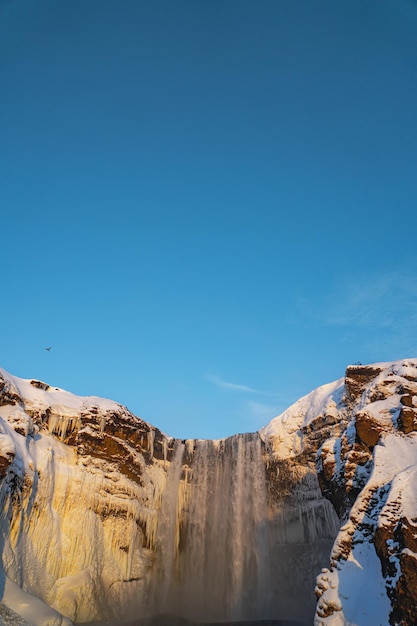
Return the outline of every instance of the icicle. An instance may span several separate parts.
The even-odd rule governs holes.
[[[150,428],[148,432],[148,450],[150,453],[150,457],[153,458],[154,450],[154,444],[155,432],[153,428]]]
[[[50,414],[48,418],[48,429],[49,433],[56,435],[61,441],[65,440],[68,434],[79,428],[80,422],[80,418],[78,415],[74,416],[65,416],[54,414]]]
[[[214,440],[212,441],[214,449],[218,452],[221,446],[222,440],[220,439],[216,440]]]
[[[191,459],[194,453],[195,441],[196,440],[190,439],[189,439],[185,441],[185,447],[187,456],[189,460]]]

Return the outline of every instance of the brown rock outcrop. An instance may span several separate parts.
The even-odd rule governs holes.
[[[0,373],[0,406],[15,405],[21,403],[22,399],[16,390],[12,387],[8,381],[3,379]]]
[[[384,575],[387,580],[388,593],[392,603],[392,612],[390,618],[390,623],[396,626],[408,626],[412,624],[417,624],[417,519],[410,520],[401,516],[398,521],[393,521],[390,525],[377,528],[374,541],[376,551],[381,561]]]
[[[355,427],[357,436],[361,442],[370,448],[373,448],[377,443],[384,429],[382,425],[365,411],[356,413]]]
[[[334,596],[332,589],[343,582],[344,562],[354,558],[355,545],[370,543],[370,550],[374,549],[380,561],[387,594],[392,608],[387,620],[393,626],[409,626],[417,624],[417,517],[410,517],[403,512],[417,509],[417,504],[408,500],[414,492],[412,485],[417,472],[417,462],[414,432],[417,431],[417,361],[405,361],[383,367],[357,366],[347,368],[345,383],[351,414],[350,424],[340,437],[326,441],[319,452],[318,467],[320,485],[324,494],[331,500],[339,515],[345,522],[335,543],[331,563],[334,569],[320,575],[317,592],[320,599],[316,616],[316,625],[332,625],[332,613],[344,610],[343,606],[333,607],[331,600]],[[347,613],[343,619],[350,620]]]
[[[349,400],[353,401],[359,399],[365,388],[377,375],[381,373],[382,368],[368,365],[351,365],[346,368],[345,382],[346,390]]]
[[[398,419],[398,426],[401,431],[406,434],[417,430],[417,408],[412,408],[412,405],[404,404],[401,408]],[[410,403],[409,396],[405,396],[405,401]],[[403,400],[404,396],[400,399]]]

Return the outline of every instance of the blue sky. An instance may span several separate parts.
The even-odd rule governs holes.
[[[42,379],[81,395],[98,395],[115,399],[169,434],[180,437],[219,437],[260,428],[303,394],[342,375],[348,363],[393,360],[417,354],[417,3],[398,0],[258,0],[95,0],[69,2],[61,0],[0,0],[0,140],[2,296],[0,310],[2,334],[0,366],[17,376]]]

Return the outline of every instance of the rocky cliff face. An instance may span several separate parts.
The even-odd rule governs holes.
[[[170,438],[114,402],[93,397],[81,398],[37,380],[19,380],[0,369],[0,463],[1,547],[0,590],[4,622],[55,626],[79,622],[129,618],[160,613],[174,613],[195,621],[286,619],[311,625],[315,608],[314,585],[318,571],[316,624],[417,624],[415,585],[417,506],[412,469],[417,453],[415,431],[417,365],[416,361],[349,367],[345,378],[318,389],[300,400],[259,432],[216,441],[178,440]],[[366,588],[366,602],[359,601]],[[328,569],[329,553],[336,537]]]
[[[330,569],[325,569],[318,578],[316,592],[319,597],[315,622],[317,626],[345,624],[373,624],[410,626],[417,623],[417,405],[417,361],[408,361],[370,366],[353,366],[346,369],[345,402],[350,417],[349,422],[341,435],[329,438],[321,447],[318,463],[320,484],[323,492],[332,502],[343,522],[332,552]]]
[[[173,612],[189,619],[210,621],[270,618],[291,619],[310,624],[314,610],[314,582],[317,571],[326,562],[339,525],[331,504],[320,493],[314,462],[319,445],[334,429],[337,419],[336,403],[331,399],[329,411],[316,416],[315,426],[305,416],[311,404],[296,405],[296,416],[289,411],[280,427],[218,441],[180,440],[169,438],[116,403],[98,398],[80,398],[39,381],[17,379],[2,371],[0,382],[0,481],[3,585],[2,602],[32,623],[45,624],[45,611],[52,606],[48,624],[61,624],[63,617],[79,622]],[[34,610],[25,611],[35,597],[42,601],[42,617],[36,622]]]

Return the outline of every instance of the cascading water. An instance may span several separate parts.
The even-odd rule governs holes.
[[[158,582],[158,587],[153,589],[153,604],[163,606],[169,604],[169,594],[178,555],[179,539],[179,520],[181,501],[179,496],[180,492],[180,481],[182,473],[182,464],[185,445],[181,441],[175,441],[173,459],[167,477],[166,487],[164,492],[158,517],[157,536],[156,540],[158,559],[155,578]]]
[[[265,466],[262,454],[261,440],[258,434],[244,434],[217,441],[198,441],[176,444],[159,515],[156,543],[158,567],[152,582],[152,593],[154,612],[179,614],[195,620],[255,619],[260,617],[269,592],[266,573],[271,570],[268,563],[268,517],[265,477]]]

